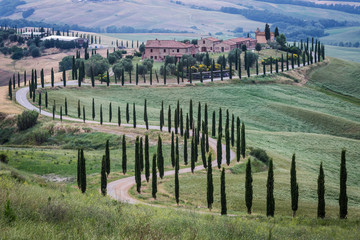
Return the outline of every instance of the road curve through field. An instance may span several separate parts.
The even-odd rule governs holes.
[[[140,203],[149,205],[163,207],[158,205],[152,205],[138,200],[129,195],[129,190],[136,184],[134,176],[117,180],[112,182],[107,185],[107,194],[113,198],[119,201],[134,204]],[[53,117],[52,113],[42,110],[30,103],[27,98],[27,94],[29,90],[28,86],[20,89],[16,93],[16,101],[21,105],[27,109],[36,111],[45,116],[49,117]],[[216,153],[217,145],[217,140],[209,137],[209,147],[213,149]],[[222,164],[226,164],[226,146],[222,143],[222,152],[225,154],[222,154]],[[76,122],[83,122],[82,119],[73,118],[65,116],[61,119]],[[179,170],[179,174],[191,172],[191,168],[184,168]],[[164,172],[164,176],[170,176],[175,174],[175,170],[172,170]],[[66,85],[72,86],[76,86],[78,81],[68,81]],[[203,165],[199,165],[195,167],[194,171],[199,171],[204,169]],[[230,158],[231,160],[235,158],[235,153],[230,149]],[[149,129],[160,130],[159,126],[149,126]],[[99,124],[99,122],[95,121],[86,120],[86,123]],[[104,122],[103,125],[110,125],[117,126],[117,123],[112,123]],[[217,166],[217,161],[215,159],[212,163],[213,167]],[[122,126],[130,127],[134,126],[131,124],[122,124]],[[137,128],[146,128],[146,125],[137,125]],[[59,82],[54,85],[61,86],[63,82]],[[142,181],[145,181],[145,175],[141,175]],[[55,115],[55,119],[60,119],[60,115]],[[163,127],[163,131],[168,131],[168,127]],[[46,87],[50,86],[50,84],[45,84]]]

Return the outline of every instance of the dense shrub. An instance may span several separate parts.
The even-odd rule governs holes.
[[[67,56],[63,58],[59,63],[59,71],[62,72],[64,70],[68,70],[72,69],[72,66],[73,56]]]
[[[34,139],[36,143],[37,144],[39,145],[46,142],[49,139],[50,135],[49,131],[45,130],[37,130],[39,131],[35,131],[33,134]]]
[[[21,50],[19,51],[17,51],[13,53],[11,57],[13,60],[17,60],[21,59],[24,55],[23,51]]]
[[[18,115],[17,122],[18,129],[21,131],[21,130],[25,130],[32,127],[37,123],[37,119],[39,114],[35,111],[24,111],[22,114]]]
[[[3,144],[9,141],[11,137],[12,133],[13,135],[14,129],[12,128],[7,127],[5,128],[0,129],[0,144]]]
[[[37,47],[33,47],[32,49],[31,47],[30,53],[31,51],[31,55],[33,58],[40,57],[41,53],[40,54],[40,49]]]
[[[0,155],[0,162],[7,164],[9,160],[8,161],[8,156],[6,154],[2,153]]]
[[[270,159],[265,150],[258,148],[254,148],[256,149],[251,149],[250,154],[252,156],[256,158],[266,164],[268,163]]]

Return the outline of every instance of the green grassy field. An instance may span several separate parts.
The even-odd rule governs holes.
[[[77,238],[88,239],[101,238],[110,239],[114,238],[151,239],[235,239],[243,238],[250,239],[268,238],[277,239],[289,238],[296,239],[312,238],[317,239],[325,239],[340,238],[345,236],[349,239],[356,239],[359,233],[359,223],[350,219],[345,221],[335,220],[324,220],[297,218],[277,217],[270,219],[260,216],[223,217],[212,215],[197,214],[169,209],[160,209],[152,207],[124,204],[114,201],[108,198],[101,197],[99,193],[94,191],[83,194],[72,188],[67,188],[59,184],[37,183],[34,179],[27,177],[25,183],[22,179],[17,181],[8,176],[14,170],[0,163],[1,174],[0,183],[0,208],[4,209],[7,198],[17,220],[10,222],[3,214],[0,220],[0,238],[13,239],[60,239]]]
[[[99,108],[102,103],[105,122],[108,118],[108,110],[109,102],[112,102],[113,110],[120,106],[124,123],[126,103],[130,103],[130,116],[132,120],[132,103],[136,103],[137,124],[143,123],[143,113],[144,99],[147,99],[149,123],[153,125],[159,125],[159,114],[162,100],[166,113],[170,104],[173,112],[179,99],[185,115],[188,111],[190,98],[194,103],[194,110],[197,111],[198,101],[203,105],[208,103],[209,117],[215,110],[217,117],[220,106],[224,112],[229,109],[230,113],[240,117],[246,124],[249,129],[269,131],[307,132],[320,133],[359,138],[359,131],[360,127],[358,106],[344,101],[339,101],[331,96],[306,87],[280,84],[249,84],[233,83],[227,84],[215,83],[211,84],[182,87],[115,87],[108,88],[104,87],[90,88],[92,87],[70,88],[48,92],[50,104],[54,99],[59,107],[67,96],[70,116],[77,116],[77,101],[80,100],[81,105],[85,105],[86,109],[91,109],[91,102],[89,96],[94,97],[96,104],[96,119],[99,120]],[[91,116],[89,111],[87,116]],[[167,113],[164,118],[167,119]]]
[[[345,61],[339,59],[331,58],[328,65],[318,69],[313,72],[310,76],[310,84],[344,95],[352,97],[356,99],[360,100],[360,64],[355,62]]]
[[[354,43],[358,41],[360,41],[360,27],[348,27],[344,28],[335,28],[327,30],[325,31],[330,35],[323,37],[321,37],[320,40],[326,44],[327,43],[331,43],[333,42],[338,43],[342,41],[343,42],[350,42]]]
[[[350,61],[359,62],[360,62],[360,48],[356,48],[350,47],[352,48],[346,47],[342,47],[326,45],[326,55],[332,57]]]
[[[317,179],[320,162],[323,162],[326,179],[326,204],[327,216],[335,219],[338,215],[339,171],[341,146],[347,149],[348,188],[349,206],[352,210],[349,214],[349,218],[359,218],[360,189],[358,185],[358,171],[360,167],[357,157],[360,153],[359,148],[360,141],[324,135],[280,132],[274,133],[255,131],[247,131],[248,146],[258,147],[266,150],[274,160],[275,172],[275,189],[276,215],[291,216],[290,183],[290,166],[292,153],[296,153],[297,167],[297,175],[299,186],[299,207],[298,216],[315,217],[317,204]],[[180,175],[180,191],[181,207],[207,211],[206,192],[206,170],[192,174]],[[245,183],[244,160],[240,164],[232,163],[226,170],[227,203],[229,212],[236,214],[246,214],[245,196]],[[257,168],[253,169],[254,202],[252,211],[257,215],[264,215],[266,211],[266,184],[267,170],[266,166],[257,164]],[[162,194],[156,199],[157,204],[176,206],[174,195],[174,177],[167,177],[160,186]],[[220,212],[220,171],[214,169],[214,212]],[[142,195],[134,194],[138,198],[153,202],[151,195],[151,184],[146,184]]]

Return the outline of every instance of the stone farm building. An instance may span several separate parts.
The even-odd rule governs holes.
[[[154,40],[147,40],[145,47],[145,51],[143,57],[144,58],[148,59],[152,59],[155,61],[162,61],[164,60],[166,56],[174,56],[178,60],[184,55],[190,55],[195,56],[196,53],[198,53],[198,46],[193,45],[195,44],[190,44],[189,42],[185,43],[173,40],[160,40],[156,39]]]
[[[255,39],[249,38],[236,38],[225,40],[224,41],[211,37],[207,37],[209,38],[201,38],[198,42],[199,48],[201,52],[228,52],[236,48],[241,48],[242,45],[246,45],[248,49],[254,49],[256,45],[257,41]]]
[[[257,42],[262,44],[263,43],[267,43],[267,41],[265,37],[265,32],[260,32],[259,28],[258,27],[255,33],[255,35]],[[274,41],[275,36],[273,32],[270,32],[270,41]]]

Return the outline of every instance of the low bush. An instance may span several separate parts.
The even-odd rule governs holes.
[[[24,111],[22,114],[18,115],[17,122],[17,126],[20,131],[28,129],[36,125],[38,116],[39,114],[35,111]]]
[[[9,160],[8,161],[8,156],[6,154],[2,153],[0,155],[0,162],[7,164]]]
[[[0,144],[4,144],[8,142],[9,140],[10,142],[10,139],[14,131],[14,129],[12,128],[0,128]]]
[[[254,148],[256,149],[251,149],[250,154],[252,156],[256,158],[262,162],[266,164],[268,163],[270,159],[265,150],[258,148]]]
[[[33,133],[33,135],[35,142],[39,145],[46,142],[50,137],[50,135],[49,131],[43,130],[38,130]]]

